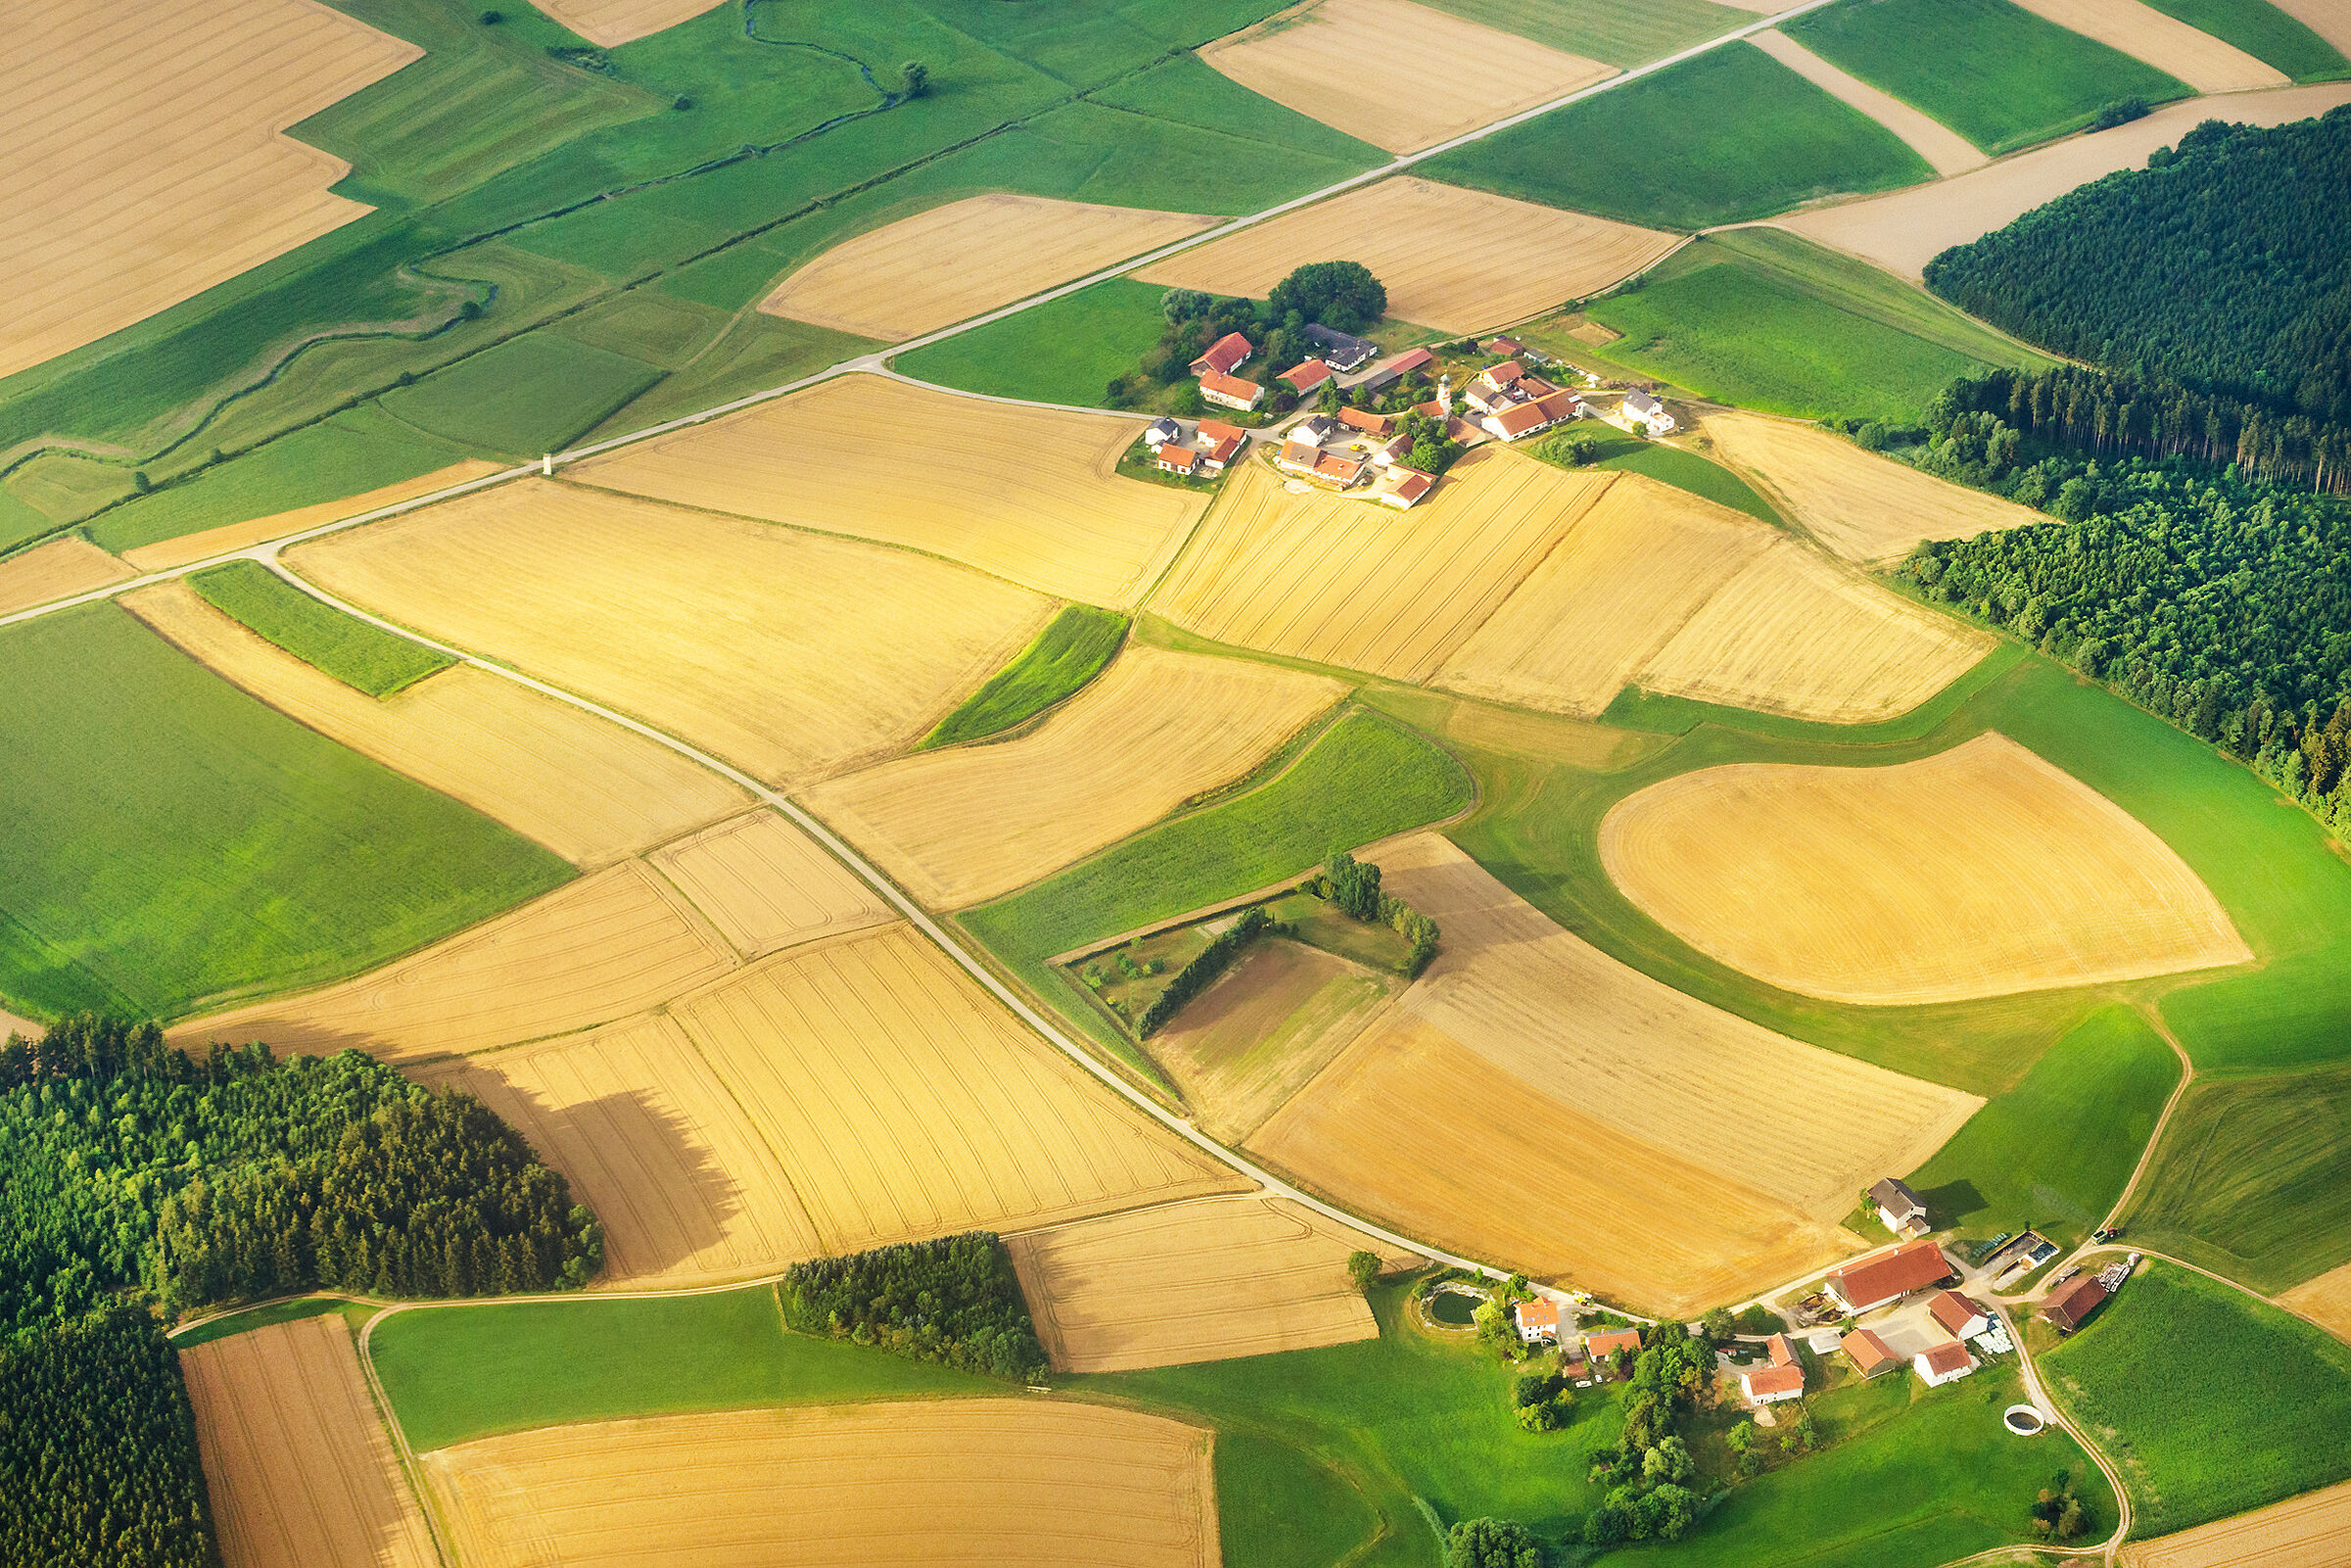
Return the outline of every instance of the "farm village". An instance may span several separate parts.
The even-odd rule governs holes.
[[[200,0],[169,12],[56,0],[12,35],[0,454],[0,1568],[521,1568],[723,1562],[754,1568],[2351,1568],[2351,10],[2335,0]]]

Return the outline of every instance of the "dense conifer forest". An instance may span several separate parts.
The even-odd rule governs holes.
[[[803,1332],[844,1339],[963,1370],[1029,1382],[1049,1370],[1009,1253],[994,1233],[975,1231],[919,1243],[893,1245],[843,1258],[816,1259],[792,1266],[782,1285],[781,1300],[787,1323]]]

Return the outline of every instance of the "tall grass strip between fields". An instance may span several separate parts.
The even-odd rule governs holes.
[[[2300,82],[2337,80],[2351,75],[2351,60],[2296,18],[2267,0],[2145,0],[2152,7],[2251,55]]]
[[[920,743],[919,750],[980,739],[1015,727],[1074,694],[1093,680],[1117,653],[1127,636],[1128,618],[1114,611],[1075,604],[1065,607],[1022,653],[937,725]]]
[[[258,561],[242,560],[192,575],[191,584],[206,600],[275,645],[361,692],[381,698],[456,663],[453,657],[357,619],[293,587]]]

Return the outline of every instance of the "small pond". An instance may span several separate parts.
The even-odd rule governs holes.
[[[2011,1432],[2021,1436],[2037,1435],[2044,1429],[2045,1421],[2039,1411],[2030,1404],[2019,1404],[2008,1407],[2003,1414],[2003,1421]]]
[[[1428,1303],[1429,1313],[1436,1322],[1458,1327],[1468,1327],[1473,1321],[1473,1313],[1480,1301],[1478,1297],[1459,1291],[1441,1290],[1432,1294]]]

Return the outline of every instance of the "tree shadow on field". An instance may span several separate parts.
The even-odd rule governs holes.
[[[1971,1180],[1963,1179],[1922,1191],[1917,1195],[1927,1208],[1931,1223],[1939,1230],[1964,1223],[1969,1217],[1985,1211],[1989,1206]]]

